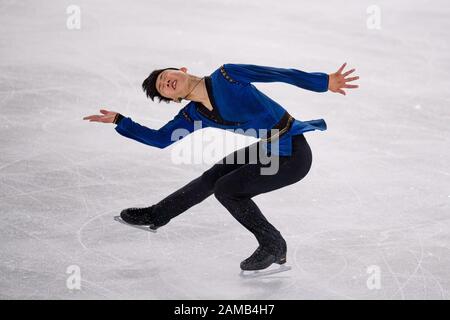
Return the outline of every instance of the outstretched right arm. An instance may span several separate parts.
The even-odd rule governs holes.
[[[182,113],[183,109],[173,119],[157,130],[143,126],[135,122],[130,117],[124,117],[120,118],[115,129],[119,134],[145,144],[159,148],[164,148],[168,146],[194,131],[194,127],[193,122],[190,122]]]
[[[133,121],[130,117],[126,117],[118,113],[108,111],[103,109],[99,111],[104,115],[95,115],[86,117],[82,119],[93,121],[114,123],[117,125],[115,129],[119,134],[142,143],[159,148],[164,148],[181,139],[188,134],[194,132],[194,123],[187,114],[186,107],[185,105],[175,117],[158,130],[153,129],[143,126],[138,123]]]

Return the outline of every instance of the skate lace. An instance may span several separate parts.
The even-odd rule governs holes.
[[[260,247],[258,247],[255,251],[249,258],[249,260],[258,259],[259,256],[263,254],[263,249]]]
[[[146,207],[142,208],[137,207],[129,208],[128,210],[132,211],[134,213],[138,213],[142,214],[148,212],[150,209],[151,211],[151,205],[150,207]]]

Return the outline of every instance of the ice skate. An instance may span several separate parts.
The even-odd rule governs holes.
[[[241,276],[246,277],[256,277],[282,272],[287,271],[291,269],[291,267],[284,265],[286,262],[286,253],[287,251],[285,242],[283,239],[282,247],[279,251],[275,253],[268,250],[260,246],[256,249],[254,253],[248,258],[241,262]],[[273,268],[271,264],[277,264],[281,266],[277,268]]]
[[[168,221],[159,221],[154,217],[152,215],[154,205],[149,207],[141,208],[130,208],[122,210],[121,215],[114,218],[117,221],[136,228],[147,231],[155,232],[160,227],[168,223]]]
[[[272,265],[267,268],[263,270],[259,270],[249,271],[241,270],[240,276],[243,278],[257,278],[272,275],[291,270],[293,268],[284,264],[283,264],[279,266]]]
[[[149,231],[155,233],[157,232],[156,229],[153,228],[149,225],[136,225],[128,223],[121,218],[121,216],[116,216],[115,215],[114,220],[126,225],[127,225],[134,228],[139,229],[146,231]]]

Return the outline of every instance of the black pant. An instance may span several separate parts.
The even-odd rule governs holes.
[[[267,158],[259,155],[261,148],[261,140],[255,143],[231,153],[211,167],[200,176],[154,205],[153,211],[156,222],[166,222],[207,198],[213,193],[223,206],[246,228],[254,234],[260,245],[269,250],[278,250],[282,238],[280,233],[273,225],[269,223],[255,203],[251,198],[259,194],[268,192],[297,182],[307,175],[312,163],[312,155],[311,150],[303,134],[293,136],[293,150],[291,156],[272,156],[272,162],[267,164]],[[278,170],[273,174],[261,174],[261,168],[273,167],[278,160]],[[252,152],[259,156],[251,157]]]

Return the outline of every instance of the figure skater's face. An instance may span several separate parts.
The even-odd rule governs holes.
[[[184,97],[187,95],[188,81],[189,75],[185,72],[187,72],[187,68],[183,67],[178,70],[165,70],[159,74],[156,83],[156,87],[159,93],[163,96],[172,100],[176,100],[180,97]]]

